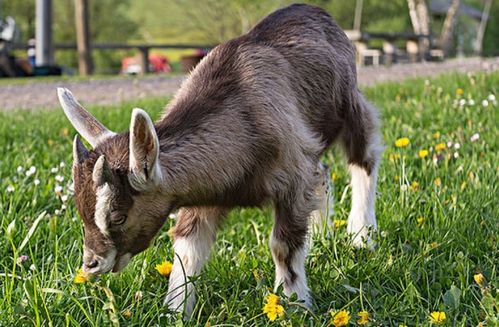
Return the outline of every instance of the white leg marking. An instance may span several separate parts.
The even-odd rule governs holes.
[[[271,250],[274,263],[276,267],[275,290],[281,285],[283,285],[284,294],[289,297],[294,293],[296,293],[299,300],[304,302],[304,305],[311,307],[311,301],[310,292],[307,283],[305,271],[305,261],[308,250],[307,242],[299,249],[295,250],[292,257],[290,267],[286,266],[285,259],[289,254],[289,249],[286,243],[275,238],[272,233],[269,243]],[[294,273],[294,277],[290,273],[290,268]]]
[[[374,167],[370,175],[368,175],[366,170],[356,165],[350,165],[352,193],[352,206],[347,225],[347,232],[352,235],[352,241],[354,246],[361,247],[367,246],[371,248],[373,245],[370,231],[373,231],[377,229],[377,224],[375,214],[375,199],[377,171],[377,166]]]
[[[199,229],[197,233],[189,236],[179,238],[174,241],[174,248],[175,256],[172,270],[169,281],[168,293],[166,297],[165,302],[172,311],[184,311],[184,316],[189,317],[194,308],[195,302],[195,294],[193,285],[189,278],[200,273],[201,270],[209,256],[211,247],[214,241],[214,227],[209,226],[208,223],[200,223]]]

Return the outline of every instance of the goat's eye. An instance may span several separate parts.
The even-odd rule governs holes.
[[[123,224],[126,220],[127,219],[127,215],[123,214],[113,216],[111,220],[114,225],[119,225]]]

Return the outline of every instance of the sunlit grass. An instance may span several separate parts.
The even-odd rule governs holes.
[[[378,247],[375,252],[352,249],[346,235],[344,224],[338,223],[331,236],[316,236],[307,264],[308,279],[315,301],[314,311],[310,312],[278,293],[284,312],[275,308],[276,320],[272,323],[263,309],[273,283],[274,269],[267,243],[271,228],[272,210],[240,209],[233,211],[218,236],[211,260],[202,274],[195,281],[198,300],[193,318],[186,325],[225,324],[240,326],[288,324],[317,326],[333,324],[338,313],[347,311],[350,325],[366,322],[361,312],[367,312],[367,326],[430,325],[431,320],[440,319],[443,325],[474,326],[486,319],[490,326],[498,323],[497,269],[499,254],[497,243],[499,225],[498,194],[497,97],[499,90],[499,73],[470,75],[451,75],[427,81],[419,80],[386,84],[365,90],[366,95],[380,108],[386,147],[380,172],[377,211],[379,222]],[[151,249],[133,259],[123,273],[74,283],[81,262],[82,230],[72,198],[71,177],[71,141],[75,132],[60,109],[43,112],[20,112],[0,113],[0,145],[2,156],[0,163],[0,291],[0,326],[25,325],[73,325],[104,326],[108,325],[165,326],[173,325],[177,315],[169,313],[162,302],[169,282],[154,268],[164,260],[173,261],[169,230],[174,220],[168,220]],[[111,129],[121,131],[127,128],[132,107],[142,107],[154,117],[159,116],[166,99],[153,99],[124,104],[117,107],[94,107],[91,111]],[[335,182],[335,220],[340,222],[348,217],[349,203],[348,175],[338,150],[333,151],[323,158],[332,166]],[[397,147],[396,140],[406,137],[410,142],[402,141]],[[347,317],[343,312],[338,321]]]

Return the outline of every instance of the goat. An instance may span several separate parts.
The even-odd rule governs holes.
[[[193,311],[195,300],[194,289],[188,277],[199,274],[209,255],[217,230],[230,208],[273,204],[275,211],[275,220],[269,243],[275,267],[275,286],[283,285],[283,293],[288,296],[294,293],[309,307],[312,302],[305,273],[309,219],[321,199],[317,191],[326,181],[327,173],[320,161],[321,156],[336,140],[344,146],[351,174],[352,202],[347,228],[355,246],[372,246],[372,233],[377,227],[374,208],[378,165],[382,148],[376,109],[364,99],[357,86],[354,48],[342,30],[324,10],[306,5],[291,5],[269,15],[246,34],[215,47],[190,74],[166,109],[162,118],[154,124],[146,112],[140,109],[133,109],[129,132],[115,134],[109,130],[85,110],[67,89],[58,88],[58,96],[65,113],[75,128],[94,149],[87,150],[76,134],[73,145],[73,173],[76,205],[84,224],[84,270],[100,274],[123,269],[134,255],[146,249],[172,210],[179,210],[173,234],[175,255],[166,302],[172,310],[181,311],[188,315]]]

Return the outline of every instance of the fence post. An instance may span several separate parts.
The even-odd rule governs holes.
[[[78,61],[79,65],[79,71],[80,75],[85,76],[92,74],[93,70],[93,64],[91,56],[90,41],[89,25],[88,6],[88,0],[76,0],[75,7],[77,42]]]
[[[139,52],[141,69],[142,74],[146,74],[149,73],[149,59],[148,61],[149,53],[149,48],[147,47],[140,47],[138,48]]]

